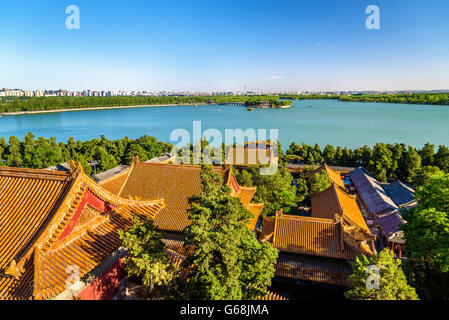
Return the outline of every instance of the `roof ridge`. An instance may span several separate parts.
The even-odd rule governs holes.
[[[325,223],[334,224],[334,223],[333,219],[320,218],[314,217],[298,216],[292,215],[282,214],[277,217],[278,218],[283,218],[293,220],[299,220],[313,222],[320,222]]]
[[[22,168],[10,167],[6,167],[0,166],[0,176],[26,177],[27,175],[31,176],[28,178],[38,178],[41,176],[42,178],[49,177],[63,177],[67,178],[70,177],[70,172],[59,171],[55,171],[43,169]],[[62,180],[60,179],[54,179],[57,180]]]
[[[257,191],[257,186],[250,187],[246,186],[240,186],[239,185],[240,189],[247,190],[252,190],[256,189]]]
[[[264,203],[255,203],[251,202],[247,205],[250,206],[264,206]]]
[[[117,173],[119,174],[113,175],[99,182],[96,182],[100,185],[104,184],[115,178],[119,177],[119,176],[127,174],[130,169],[131,168],[127,168],[121,172]]]
[[[165,199],[141,200],[127,199],[114,194],[110,192],[104,188],[99,185],[89,177],[83,173],[82,177],[82,181],[86,183],[88,189],[97,196],[104,201],[110,203],[115,206],[118,204],[123,205],[140,205],[140,206],[165,203]]]
[[[136,165],[143,166],[155,166],[174,167],[192,169],[201,169],[201,164],[190,164],[174,163],[176,164],[170,163],[153,163],[141,162],[137,162]],[[219,168],[223,170],[225,169],[224,166],[220,165],[213,165],[213,168]]]

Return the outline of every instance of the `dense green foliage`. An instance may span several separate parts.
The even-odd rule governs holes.
[[[421,93],[399,94],[383,94],[373,95],[365,94],[343,95],[330,95],[316,94],[306,95],[302,94],[286,95],[280,95],[280,99],[305,100],[338,99],[338,100],[348,102],[367,102],[390,103],[417,104],[449,105],[449,93]]]
[[[269,97],[265,96],[253,96],[245,98],[245,104],[249,106],[256,106],[262,102],[264,101],[268,101],[270,105],[276,107],[283,106],[287,106],[292,104],[292,101],[288,100],[279,100],[278,96]]]
[[[119,235],[124,245],[128,250],[128,254],[123,260],[124,266],[128,276],[135,276],[141,279],[142,283],[148,290],[151,295],[156,288],[164,293],[168,292],[175,275],[176,268],[171,264],[169,259],[165,252],[165,246],[162,240],[162,232],[158,231],[154,225],[153,221],[149,219],[142,223],[136,215],[133,219],[133,226],[127,231],[119,230]]]
[[[212,300],[235,299],[251,299],[265,295],[275,271],[275,265],[278,253],[269,243],[259,243],[254,235],[247,227],[251,213],[242,204],[239,198],[231,197],[229,188],[223,184],[223,178],[210,167],[212,166],[204,166],[200,175],[202,182],[202,189],[200,194],[189,199],[191,206],[189,210],[189,217],[193,223],[186,230],[186,238],[184,246],[189,253],[182,265],[189,270],[180,285],[180,291],[183,299],[207,299]]]
[[[349,95],[339,96],[339,101],[354,102],[368,102],[391,103],[421,104],[449,105],[449,93],[413,93],[409,94],[392,94],[370,95]]]
[[[99,97],[36,97],[6,98],[0,99],[0,113],[7,112],[37,111],[103,107],[126,106],[157,105],[184,104],[207,103],[213,102],[217,103],[234,102],[238,102],[245,103],[249,105],[255,105],[262,101],[268,101],[275,106],[283,106],[291,104],[291,101],[280,101],[279,99],[299,100],[310,99],[337,99],[341,101],[352,102],[406,103],[413,104],[424,104],[445,105],[449,105],[449,93],[413,93],[411,94],[391,94],[369,95],[364,94],[350,95],[328,95],[318,94],[304,95],[300,94],[262,95],[244,95],[240,96],[234,95],[206,96],[121,96]]]
[[[310,181],[311,188],[310,189],[311,194],[319,193],[327,189],[331,186],[331,183],[327,173],[325,170],[313,175]]]
[[[283,212],[287,214],[293,214],[297,212],[298,203],[304,199],[307,189],[301,190],[299,191],[303,191],[297,194],[297,189],[292,184],[292,176],[283,165],[279,167],[275,174],[269,175],[260,175],[260,166],[252,166],[239,171],[235,169],[235,176],[239,185],[251,187],[256,186],[257,190],[253,200],[258,203],[264,203],[264,208],[261,213],[262,216],[274,216],[278,210],[283,209]]]
[[[416,283],[414,287],[428,299],[449,299],[449,294],[447,289],[449,284],[449,175],[439,172],[428,178],[426,184],[416,189],[416,197],[418,201],[418,206],[405,213],[405,218],[408,222],[401,227],[405,233],[405,237],[407,245],[408,263],[410,271],[410,278]]]
[[[353,273],[349,278],[355,287],[345,293],[346,298],[354,300],[419,300],[414,288],[407,284],[407,280],[401,267],[401,260],[394,257],[394,253],[388,249],[385,249],[379,253],[369,257],[362,255],[356,259],[353,265]],[[377,266],[379,271],[378,277],[374,272],[368,273],[367,266]],[[368,288],[367,281],[373,284],[373,288]],[[378,288],[374,287],[374,281],[378,281]]]
[[[158,141],[153,137],[145,135],[135,140],[129,139],[126,137],[119,140],[108,140],[103,136],[99,139],[95,139],[88,141],[76,141],[70,137],[67,143],[57,143],[54,137],[47,139],[40,137],[36,139],[32,133],[28,133],[21,142],[18,138],[13,136],[9,138],[8,145],[4,138],[0,138],[0,165],[41,169],[56,165],[71,160],[81,163],[86,173],[91,175],[92,169],[88,162],[95,160],[99,162],[95,169],[98,173],[115,167],[119,164],[129,164],[134,157],[139,156],[140,161],[145,161],[160,155],[165,152],[170,152],[172,148],[171,144]]]
[[[212,101],[216,103],[239,102],[243,103],[250,102],[270,101],[274,105],[284,105],[285,102],[279,101],[279,96],[268,96],[264,95],[258,96],[231,96],[221,95],[219,96],[122,96],[100,97],[44,97],[22,98],[14,98],[7,102],[4,100],[0,100],[0,113],[5,112],[40,111],[49,110],[55,110],[104,107],[129,106],[158,105],[185,104],[210,103]]]
[[[283,158],[288,163],[302,163],[310,165],[319,165],[325,162],[330,165],[338,166],[353,167],[357,164],[363,164],[373,176],[380,181],[385,182],[388,178],[399,179],[405,182],[417,185],[423,183],[430,172],[440,171],[449,172],[449,149],[445,146],[439,146],[438,151],[435,153],[435,146],[428,143],[419,150],[401,143],[392,144],[378,143],[372,148],[365,145],[355,149],[336,147],[330,145],[326,145],[322,152],[318,144],[313,147],[304,143],[301,146],[293,142]]]
[[[301,94],[283,94],[279,95],[280,99],[301,100],[326,100],[335,99],[333,100],[339,99],[340,95],[333,95],[313,94],[307,94],[309,95]]]

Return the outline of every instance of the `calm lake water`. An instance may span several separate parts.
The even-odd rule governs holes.
[[[89,140],[104,135],[109,139],[115,139],[123,137],[136,138],[145,134],[151,135],[162,141],[176,143],[169,140],[172,129],[183,128],[192,133],[193,121],[202,120],[202,130],[213,128],[219,129],[224,134],[224,129],[279,129],[279,139],[286,150],[291,142],[314,144],[318,143],[322,146],[328,144],[345,146],[354,148],[366,144],[371,146],[378,142],[401,142],[419,147],[426,143],[449,145],[449,106],[440,106],[341,102],[332,100],[303,100],[294,102],[295,107],[290,109],[255,109],[250,113],[245,107],[213,106],[200,106],[196,109],[192,106],[137,108],[133,109],[98,110],[10,116],[0,117],[0,137],[16,136],[22,139],[25,134],[30,131],[37,137],[56,137],[58,141],[67,141],[70,136],[78,140]]]

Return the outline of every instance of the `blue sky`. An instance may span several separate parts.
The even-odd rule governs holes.
[[[199,91],[208,90],[243,90],[244,86],[249,90],[320,90],[449,89],[449,0],[420,1],[416,0],[272,0],[213,0],[165,1],[71,0],[1,0],[0,8],[0,87],[32,89],[56,89],[173,90]],[[373,4],[380,8],[380,30],[368,30],[365,26],[365,7]],[[73,4],[80,8],[80,30],[66,30],[66,7]]]

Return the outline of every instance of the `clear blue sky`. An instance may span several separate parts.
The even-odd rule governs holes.
[[[2,0],[0,4],[0,87],[32,89],[155,90],[242,90],[245,84],[248,90],[311,90],[449,89],[449,0],[419,0],[272,0],[192,0],[186,1],[86,0]],[[368,30],[365,26],[365,8],[372,3],[380,8],[381,30]],[[78,5],[81,13],[81,30],[67,30],[65,8],[72,4]]]

